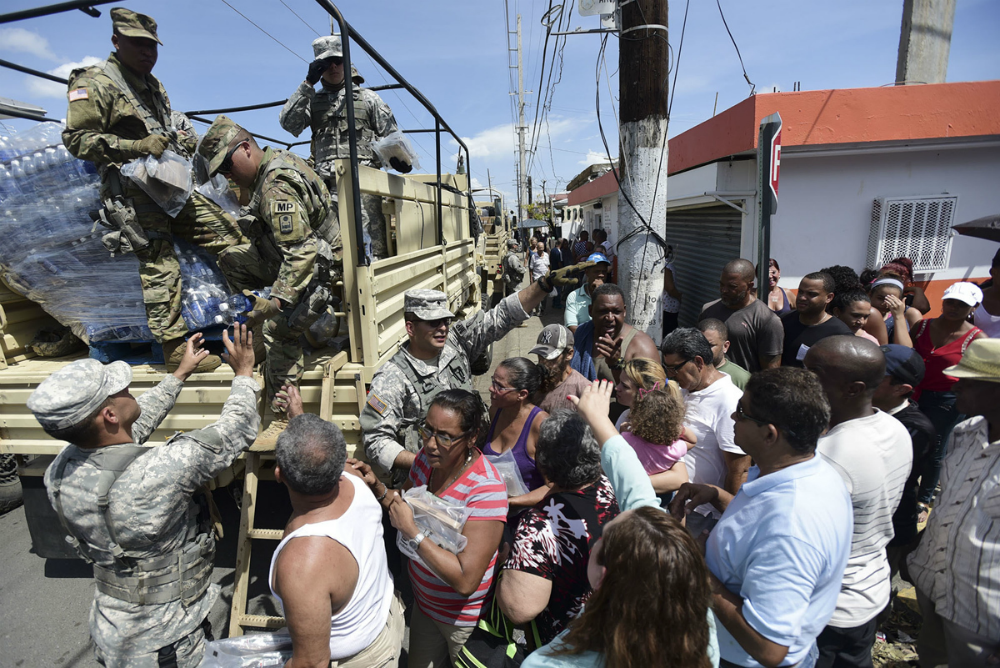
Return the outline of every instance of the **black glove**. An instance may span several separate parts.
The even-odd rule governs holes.
[[[389,159],[390,166],[396,171],[404,174],[408,174],[412,169],[412,165],[401,161],[397,158],[393,157]]]
[[[309,66],[306,81],[311,85],[318,83],[324,73],[330,66],[332,58],[315,59]]]

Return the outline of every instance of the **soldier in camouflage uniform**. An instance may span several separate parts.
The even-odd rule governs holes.
[[[203,658],[208,614],[220,595],[220,586],[211,583],[215,543],[208,522],[202,521],[193,496],[251,445],[258,431],[257,385],[252,378],[254,359],[250,332],[243,327],[232,341],[224,334],[229,363],[235,372],[231,393],[217,422],[205,428],[177,435],[159,447],[141,447],[174,406],[184,382],[207,352],[198,350],[201,334],[192,335],[176,372],[136,399],[127,391],[132,378],[130,366],[121,361],[105,365],[93,359],[77,360],[49,376],[29,397],[27,404],[47,434],[69,442],[46,471],[44,480],[49,497],[72,544],[84,560],[93,565],[96,588],[89,624],[98,661],[111,668],[197,667]]]
[[[548,273],[516,294],[510,295],[488,312],[480,312],[471,319],[451,324],[454,314],[449,310],[446,294],[435,290],[410,290],[404,294],[404,316],[408,340],[390,360],[375,373],[360,418],[363,442],[367,458],[392,474],[394,483],[402,483],[422,444],[416,432],[432,399],[441,391],[458,388],[473,391],[471,364],[486,348],[529,317],[530,313],[555,286],[564,284],[566,275],[581,266],[572,266]]]
[[[349,159],[350,155],[345,97],[342,45],[340,36],[319,37],[312,43],[315,59],[310,65],[306,79],[288,99],[280,113],[279,124],[297,138],[307,126],[312,130],[312,151],[317,173],[324,179],[333,198],[337,200],[335,159]],[[353,91],[358,157],[359,164],[376,168],[382,167],[379,156],[371,144],[398,130],[392,111],[375,91],[355,87]],[[370,238],[372,259],[387,257],[388,251],[386,226],[380,197],[362,194],[361,199],[364,231]],[[408,173],[412,166],[395,160],[391,166],[398,171]],[[313,87],[322,79],[322,89],[317,93]],[[352,75],[357,73],[352,66]]]
[[[156,22],[150,17],[122,8],[111,9],[114,33],[112,41],[116,49],[107,60],[90,67],[74,70],[69,77],[67,123],[62,138],[68,151],[78,158],[95,163],[102,178],[101,195],[103,200],[118,195],[132,202],[140,225],[150,244],[136,253],[140,264],[140,275],[149,326],[156,340],[163,343],[168,369],[174,367],[183,353],[183,337],[189,332],[181,314],[181,278],[179,264],[173,249],[173,235],[189,240],[216,255],[226,252],[240,253],[248,248],[236,222],[215,204],[197,192],[193,192],[181,212],[173,220],[137,186],[117,172],[123,164],[148,155],[160,157],[166,148],[187,157],[194,153],[197,139],[194,133],[175,127],[166,90],[151,73],[157,59]],[[208,371],[222,363],[216,355],[203,359],[200,371]]]
[[[514,239],[507,239],[507,252],[502,261],[502,276],[505,289],[505,296],[514,292],[523,279],[525,274],[525,268],[518,255],[519,243]]]
[[[270,149],[261,150],[249,133],[227,117],[219,115],[205,134],[198,151],[208,162],[210,175],[221,173],[252,193],[249,205],[241,211],[240,226],[253,243],[252,251],[235,264],[229,256],[220,257],[220,266],[243,289],[271,286],[270,299],[257,298],[247,290],[243,293],[255,301],[248,324],[255,326],[262,323],[266,350],[265,372],[268,396],[276,418],[258,442],[270,445],[287,423],[283,405],[274,401],[275,394],[284,385],[297,385],[301,379],[304,363],[300,339],[312,324],[338,301],[334,296],[335,284],[342,276],[342,244],[339,223],[324,183],[302,158],[288,151]]]

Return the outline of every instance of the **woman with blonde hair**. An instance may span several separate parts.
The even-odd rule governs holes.
[[[631,407],[639,390],[651,390],[658,384],[678,399],[682,400],[679,386],[673,381],[668,381],[664,370],[660,362],[644,358],[633,358],[624,364],[616,389],[616,401],[627,408],[616,421],[616,429],[621,429],[623,424],[627,423]]]

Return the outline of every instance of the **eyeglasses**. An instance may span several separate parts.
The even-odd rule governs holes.
[[[494,378],[491,382],[491,387],[497,391],[503,393],[511,391],[514,391],[515,388],[505,387],[501,385]]]
[[[471,432],[466,432],[459,435],[455,436],[442,432],[429,429],[425,423],[418,426],[418,434],[425,443],[430,440],[433,435],[438,444],[445,447],[449,447],[469,434]]]
[[[763,426],[771,424],[769,421],[756,418],[746,413],[741,403],[737,403],[735,414],[737,420],[749,420],[759,425]]]
[[[663,366],[667,375],[676,375],[682,367],[694,360],[688,359],[677,365],[671,365],[663,364]]]
[[[228,174],[232,171],[233,165],[232,159],[235,153],[246,141],[241,141],[228,152],[225,157],[218,170],[218,172],[224,175]]]
[[[441,319],[429,320],[420,320],[418,321],[428,325],[431,329],[436,329],[443,325],[448,327],[452,322],[452,318],[439,318]]]

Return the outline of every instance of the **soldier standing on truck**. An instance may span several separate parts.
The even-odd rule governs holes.
[[[408,339],[397,352],[374,376],[360,418],[364,448],[369,461],[376,463],[386,472],[392,474],[395,485],[402,484],[423,443],[418,431],[430,402],[440,391],[458,388],[473,391],[471,364],[485,349],[528,318],[530,313],[555,286],[565,284],[569,273],[583,269],[589,265],[576,265],[546,274],[518,293],[509,296],[488,312],[479,312],[471,319],[452,324],[454,314],[449,310],[446,293],[434,290],[411,290],[404,293],[404,319]]]
[[[337,199],[335,159],[350,159],[349,139],[345,103],[344,69],[341,36],[319,37],[312,42],[315,58],[309,66],[306,78],[287,100],[279,115],[279,124],[297,138],[306,127],[312,128],[312,151],[317,173],[323,178],[333,198]],[[357,87],[353,89],[358,164],[378,168],[382,167],[381,160],[371,144],[398,130],[391,108],[373,90]],[[363,232],[370,238],[372,259],[388,257],[385,221],[380,196],[361,194]],[[412,166],[393,158],[390,167],[402,173],[409,173]],[[322,80],[321,90],[317,93],[313,87]]]
[[[525,273],[525,268],[518,255],[519,243],[514,239],[507,239],[507,252],[502,261],[502,278],[505,288],[504,292],[506,296],[514,293],[517,289],[524,277]]]
[[[93,566],[96,588],[89,622],[97,660],[108,668],[199,667],[204,653],[208,614],[220,595],[220,586],[211,583],[215,544],[206,513],[201,519],[193,496],[252,444],[259,426],[256,396],[260,389],[252,378],[254,360],[251,332],[245,326],[236,328],[233,341],[224,331],[223,342],[236,378],[218,421],[206,428],[177,435],[159,447],[141,447],[174,406],[184,382],[208,352],[199,349],[201,334],[191,336],[177,370],[136,400],[129,392],[132,368],[120,361],[105,365],[94,359],[77,360],[52,374],[37,387],[26,403],[44,430],[53,438],[69,442],[47,469],[44,480],[50,501],[79,556]]]
[[[180,213],[172,219],[132,181],[118,174],[123,164],[150,155],[158,159],[167,148],[186,157],[193,155],[197,139],[193,134],[174,127],[167,93],[151,72],[158,58],[157,24],[151,17],[118,7],[110,11],[113,22],[112,43],[116,49],[107,60],[90,67],[74,70],[69,77],[67,123],[62,137],[67,150],[78,158],[95,163],[101,176],[101,198],[108,218],[119,224],[121,244],[116,250],[136,253],[149,328],[163,349],[168,371],[175,369],[184,353],[184,337],[189,331],[181,313],[181,270],[173,248],[173,235],[184,238],[217,255],[224,253],[237,254],[247,249],[246,241],[232,217],[199,193],[193,191]],[[203,356],[197,371],[209,371],[222,364],[218,355]]]
[[[220,172],[251,193],[249,205],[241,210],[240,226],[252,241],[251,251],[238,257],[239,264],[228,264],[234,258],[220,257],[220,266],[254,303],[247,324],[253,328],[261,324],[266,348],[265,373],[267,393],[275,418],[259,440],[260,445],[272,445],[287,423],[284,405],[274,401],[275,394],[284,385],[299,385],[304,367],[304,356],[300,338],[308,332],[309,327],[339,301],[334,294],[336,282],[342,278],[342,245],[339,222],[325,184],[302,158],[288,151],[260,148],[250,134],[226,116],[220,114],[205,133],[198,152],[208,161],[209,176]],[[247,288],[272,287],[269,299],[257,296]]]

